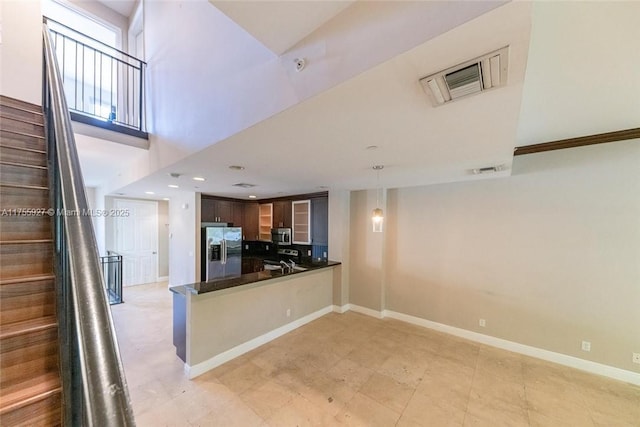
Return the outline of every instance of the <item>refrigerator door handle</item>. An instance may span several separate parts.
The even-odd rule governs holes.
[[[205,263],[206,267],[204,282],[209,280],[210,272],[210,264],[211,250],[211,245],[207,243]]]
[[[225,263],[226,265],[227,257],[227,253],[226,240],[223,238],[221,241],[221,258],[223,266]]]

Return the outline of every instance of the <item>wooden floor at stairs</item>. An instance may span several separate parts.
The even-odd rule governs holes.
[[[48,176],[44,124],[41,107],[0,95],[0,426],[51,426],[62,425],[62,394],[59,370],[59,351],[56,309],[55,278],[53,270],[52,218],[45,213],[49,206]]]

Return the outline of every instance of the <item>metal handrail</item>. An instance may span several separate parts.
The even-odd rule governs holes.
[[[72,113],[73,120],[137,136],[144,137],[146,119],[144,110],[146,62],[47,17],[43,15],[43,24],[47,25],[52,35],[52,41],[58,57],[58,65],[61,70],[67,98],[67,103]]]
[[[73,325],[61,325],[62,334],[69,330],[74,336],[65,338],[77,347],[78,368],[81,378],[71,378],[72,384],[64,385],[69,388],[80,387],[83,399],[81,410],[82,424],[90,426],[134,426],[135,424],[109,306],[107,302],[98,256],[97,246],[90,216],[71,214],[57,218],[56,238],[70,243],[58,257],[64,260],[61,269],[68,270],[68,277],[62,277],[63,281],[68,283],[71,295],[65,298],[65,309],[73,309],[73,315],[64,319]],[[58,67],[49,30],[45,23],[43,30],[46,98],[48,138],[52,141],[51,134],[55,135],[54,146],[49,155],[56,161],[51,166],[55,171],[55,177],[59,182],[59,192],[57,196],[66,212],[88,212],[88,206],[68,108],[65,99],[62,79]],[[69,424],[77,422],[77,415],[75,420],[65,420]],[[67,399],[67,404],[73,405],[78,403]]]
[[[143,64],[146,65],[146,62],[139,59],[123,51],[118,49],[92,37],[82,33],[76,30],[57,21],[43,15],[43,23],[48,24],[49,22],[53,23],[57,26],[63,27],[63,28],[81,36],[82,37],[90,40],[99,44],[103,46],[107,49],[114,51],[121,55],[125,56]]]

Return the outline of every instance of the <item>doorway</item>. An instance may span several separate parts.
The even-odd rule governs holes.
[[[119,216],[114,219],[114,241],[115,251],[123,256],[123,285],[128,286],[156,282],[158,278],[158,207],[157,202],[151,201],[124,199],[114,199],[114,208],[120,212],[128,212],[128,216]]]

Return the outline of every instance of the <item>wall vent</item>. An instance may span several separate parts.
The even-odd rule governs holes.
[[[419,79],[424,90],[430,97],[434,106],[439,106],[460,98],[505,85],[507,81],[508,61],[508,46],[503,48],[429,76]]]

